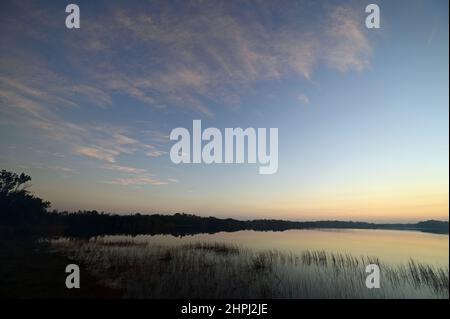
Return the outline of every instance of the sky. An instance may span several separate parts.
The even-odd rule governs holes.
[[[431,219],[448,219],[449,197],[449,78],[448,1],[190,1],[73,1],[80,7],[81,29],[66,29],[65,1],[1,1],[0,11],[0,168],[30,174],[33,179],[30,191],[52,203],[52,208],[62,210],[94,209],[114,213],[191,213],[204,216],[309,220],[413,221]],[[192,130],[192,120],[201,119],[203,127],[278,128],[278,171],[271,175],[260,175],[256,164],[174,164],[170,159],[170,131],[178,126]],[[380,6],[381,24],[379,29],[367,29],[365,8],[370,2]]]

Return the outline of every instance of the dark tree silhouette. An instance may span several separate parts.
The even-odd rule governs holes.
[[[94,211],[79,211],[74,213],[64,212],[47,212],[50,203],[32,195],[27,189],[31,180],[30,176],[2,170],[0,174],[0,235],[2,230],[7,230],[9,234],[14,233],[31,233],[41,236],[55,236],[59,235],[80,236],[88,236],[123,234],[135,235],[142,234],[162,234],[185,235],[200,233],[213,233],[221,231],[253,230],[262,231],[282,231],[290,229],[315,229],[319,228],[362,229],[378,229],[417,230],[438,233],[449,233],[449,221],[427,221],[414,224],[379,224],[363,222],[343,221],[317,221],[307,222],[280,220],[247,220],[223,219],[212,217],[202,217],[184,213],[171,215],[152,214],[117,215]]]
[[[16,173],[2,170],[0,174],[0,224],[20,227],[23,229],[34,226],[39,223],[41,223],[48,207],[50,207],[50,203],[32,195],[27,189],[30,185],[31,177],[23,173],[19,175]]]

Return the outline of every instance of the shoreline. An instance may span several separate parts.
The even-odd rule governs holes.
[[[0,260],[2,260],[2,266],[0,270],[0,298],[15,299],[112,299],[121,298],[123,292],[106,286],[101,283],[99,279],[86,272],[81,273],[81,287],[78,289],[68,289],[65,285],[65,279],[68,274],[65,273],[65,267],[69,264],[75,262],[60,254],[48,251],[47,245],[28,239],[8,239],[0,238]]]

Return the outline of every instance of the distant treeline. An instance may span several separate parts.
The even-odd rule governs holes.
[[[212,217],[202,217],[190,214],[162,215],[158,214],[148,215],[139,214],[129,215],[114,215],[89,211],[81,211],[76,213],[58,212],[49,213],[47,217],[52,224],[61,225],[64,229],[65,234],[73,236],[84,236],[126,234],[134,235],[141,234],[162,234],[185,235],[200,233],[213,233],[223,231],[231,232],[242,230],[271,231],[282,231],[292,229],[376,229],[409,230],[449,234],[449,222],[431,220],[412,224],[379,224],[363,222],[341,221],[316,221],[306,222],[264,219],[243,221],[229,218],[223,219]]]
[[[161,214],[147,215],[143,214],[123,215],[106,214],[95,211],[81,211],[73,213],[56,211],[48,212],[50,203],[32,195],[27,189],[31,177],[24,174],[18,174],[2,170],[0,174],[0,235],[8,235],[31,234],[41,236],[65,235],[70,236],[88,236],[126,234],[134,235],[143,234],[162,234],[185,235],[200,233],[212,233],[223,231],[255,230],[260,231],[282,231],[292,229],[315,229],[319,228],[358,229],[375,229],[414,230],[437,233],[449,234],[449,223],[441,221],[426,221],[413,224],[380,224],[361,222],[335,221],[319,221],[305,222],[278,220],[251,220],[245,221],[228,218],[224,219],[212,217],[201,217],[189,214],[159,215]]]

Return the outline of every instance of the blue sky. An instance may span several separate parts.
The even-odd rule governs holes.
[[[93,209],[117,212],[189,212],[198,214],[248,218],[395,220],[448,219],[448,1],[400,1],[376,1],[381,10],[381,29],[365,29],[365,1],[185,1],[77,1],[81,11],[81,29],[65,29],[65,4],[52,1],[2,1],[0,13],[0,126],[0,167],[32,174],[32,191],[48,200],[58,209]],[[172,144],[168,137],[172,129],[179,126],[190,128],[194,119],[201,119],[203,127],[277,127],[279,131],[279,169],[275,175],[259,175],[256,164],[174,165],[168,153]]]

